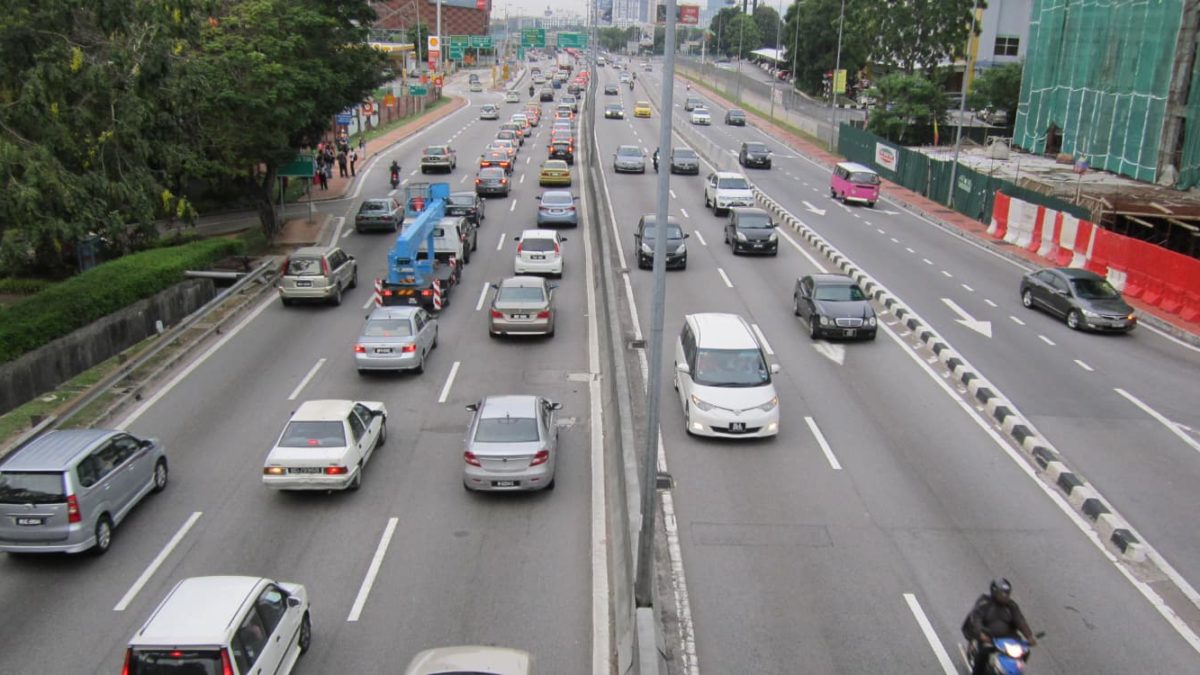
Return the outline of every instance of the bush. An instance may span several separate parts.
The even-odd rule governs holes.
[[[46,279],[32,278],[0,278],[0,294],[19,295],[32,295],[39,292],[51,286],[54,282]]]
[[[159,248],[128,255],[102,264],[68,280],[56,284],[0,310],[0,363],[7,362],[142,299],[152,296],[183,280],[183,271],[191,269],[201,269],[228,255],[240,253],[243,243],[232,239],[210,239],[170,248]]]

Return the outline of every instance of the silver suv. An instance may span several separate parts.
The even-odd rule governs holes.
[[[299,300],[314,300],[330,302],[335,305],[340,305],[344,291],[357,287],[357,264],[354,258],[335,246],[325,247],[306,247],[298,249],[290,255],[283,265],[277,286],[282,302],[285,306]]]
[[[91,549],[98,554],[106,552],[111,544],[113,528],[149,493],[164,490],[168,479],[168,468],[162,445],[155,439],[140,439],[118,430],[77,429],[52,431],[20,448],[0,465],[0,551],[42,553],[60,552],[75,553]]]

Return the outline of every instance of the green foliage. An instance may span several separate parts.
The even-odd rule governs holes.
[[[753,18],[758,30],[759,40],[754,49],[765,47],[777,48],[776,40],[781,34],[780,26],[781,22],[778,12],[774,7],[761,3],[753,12]]]
[[[1010,112],[1010,119],[1014,118],[1019,99],[1023,67],[1021,63],[1011,63],[985,70],[973,80],[967,102],[972,109],[981,110],[987,108],[1002,109]]]
[[[970,26],[972,6],[986,7],[986,0],[892,0],[885,11],[864,12],[856,22],[874,39],[871,55],[875,62],[885,65],[892,65],[906,73],[922,71],[931,76],[941,62],[964,55]],[[976,23],[976,34],[980,26]]]
[[[0,294],[19,295],[32,295],[41,291],[53,284],[51,280],[36,278],[0,278]]]
[[[762,46],[762,40],[758,24],[753,16],[742,13],[739,6],[721,8],[711,21],[709,31],[713,39],[711,43],[714,53],[730,56],[740,54],[748,54]]]
[[[925,142],[936,120],[938,124],[944,123],[948,100],[942,89],[924,76],[895,73],[878,79],[870,94],[876,99],[876,105],[870,114],[867,127],[869,131],[899,143]]]
[[[788,70],[795,64],[796,87],[814,95],[824,95],[824,74],[837,68],[838,34],[842,13],[842,0],[809,0],[790,5],[786,11],[783,43]],[[870,12],[877,9],[872,0],[846,0],[840,66],[848,72],[848,84],[856,81],[856,75],[868,62],[870,39],[864,27]]]
[[[600,28],[598,31],[598,40],[603,49],[614,52],[621,52],[625,50],[628,42],[633,41],[637,41],[640,37],[640,30],[633,26],[625,28],[614,26]]]
[[[0,363],[9,361],[141,299],[149,297],[181,281],[185,270],[202,268],[224,257],[242,251],[242,242],[230,239],[211,239],[171,248],[161,248],[128,255],[98,266],[0,310]]]

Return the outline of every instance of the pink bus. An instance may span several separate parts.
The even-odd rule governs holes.
[[[855,201],[863,203],[870,207],[874,206],[879,197],[881,178],[875,171],[868,167],[852,162],[844,162],[836,165],[832,174],[830,191],[833,198],[839,199],[844,203],[851,201]]]

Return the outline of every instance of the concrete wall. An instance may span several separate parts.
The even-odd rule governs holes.
[[[56,340],[11,362],[0,365],[0,414],[10,411],[113,356],[156,332],[156,321],[162,321],[165,328],[173,325],[202,306],[217,294],[212,280],[195,278],[184,282]]]
[[[1024,60],[1029,36],[1029,26],[1032,8],[1032,0],[990,0],[980,23],[979,49],[976,58],[976,68],[981,70],[1005,64]],[[1019,38],[1019,53],[1015,56],[995,54],[996,38],[999,36]]]

